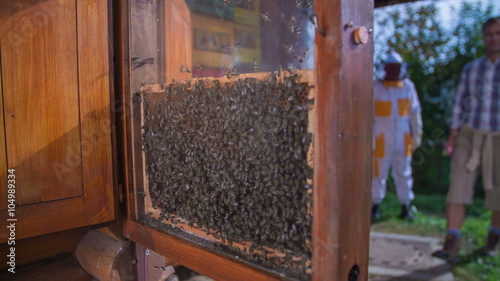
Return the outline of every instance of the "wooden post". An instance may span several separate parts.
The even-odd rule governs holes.
[[[373,42],[372,38],[365,44],[356,45],[352,40],[354,31],[362,25],[369,30],[373,27],[373,0],[353,0],[331,1],[315,0],[320,28],[326,31],[326,35],[322,36],[316,31],[317,93],[316,103],[318,114],[317,122],[318,136],[315,140],[315,181],[313,235],[314,250],[313,261],[313,280],[367,280],[370,218],[369,211],[370,207],[372,124],[372,100]]]

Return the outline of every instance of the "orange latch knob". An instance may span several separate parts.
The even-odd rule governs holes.
[[[353,40],[355,44],[366,44],[368,41],[369,37],[369,33],[366,27],[362,26],[353,31]]]

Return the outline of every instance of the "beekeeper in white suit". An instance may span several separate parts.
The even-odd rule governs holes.
[[[377,219],[381,217],[380,205],[386,194],[386,188],[388,173],[391,168],[392,176],[395,182],[397,194],[401,207],[400,218],[415,219],[410,207],[410,202],[414,199],[411,160],[413,151],[420,146],[422,133],[421,107],[414,84],[409,79],[405,78],[405,65],[401,56],[396,51],[390,51],[384,63],[385,76],[383,80],[374,82],[374,139],[373,162],[372,195],[372,218]]]

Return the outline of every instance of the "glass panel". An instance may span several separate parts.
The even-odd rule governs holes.
[[[277,274],[302,280],[311,279],[312,257],[312,210],[314,103],[314,27],[311,23],[313,8],[311,2],[284,0],[265,1],[253,0],[191,0],[141,1],[131,1],[131,54],[131,86],[135,107],[133,114],[135,147],[134,162],[137,219],[160,229],[202,245],[213,250]]]
[[[193,77],[205,77],[209,76],[218,77],[229,74],[246,73],[277,70],[280,65],[284,69],[293,68],[300,69],[313,67],[313,48],[314,28],[307,18],[301,0],[297,9],[293,1],[260,1],[256,0],[224,1],[198,0],[188,0],[187,2],[192,11],[193,45]]]

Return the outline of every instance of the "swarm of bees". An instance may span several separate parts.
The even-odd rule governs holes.
[[[225,251],[235,252],[243,258],[274,270],[291,272],[301,279],[309,279],[311,266],[312,186],[313,172],[307,161],[307,153],[313,137],[308,131],[308,109],[313,101],[307,99],[308,86],[299,82],[297,72],[279,79],[274,71],[269,79],[238,78],[230,83],[223,83],[217,80],[200,80],[195,83],[173,82],[166,86],[160,99],[149,100],[147,94],[142,97],[144,107],[142,145],[146,158],[146,168],[153,207],[161,210],[160,221],[167,221],[175,225],[180,217],[190,225],[201,228],[221,241],[220,248]],[[232,247],[233,243],[250,242],[251,246],[242,250]],[[285,255],[279,257],[269,254],[269,249],[274,249]]]
[[[183,65],[180,67],[180,72],[182,73],[186,72],[187,73],[191,73],[191,70]]]

